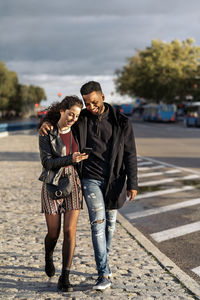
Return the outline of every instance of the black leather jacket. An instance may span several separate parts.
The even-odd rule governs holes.
[[[60,136],[57,125],[55,126],[53,130],[50,131],[48,135],[43,136],[39,136],[39,146],[41,162],[43,167],[43,169],[39,179],[40,180],[46,183],[51,183],[57,185],[58,185],[58,182],[63,170],[63,167],[65,167],[69,165],[73,165],[72,156],[71,154],[66,156],[66,148]],[[76,134],[73,129],[73,135],[78,145],[77,137],[76,139]]]

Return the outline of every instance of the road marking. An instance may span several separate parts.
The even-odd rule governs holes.
[[[182,171],[177,169],[173,169],[171,170],[165,171],[166,174],[170,174],[179,173]]]
[[[140,162],[139,161],[138,166],[148,165],[152,165],[153,163],[149,161],[148,162],[146,161],[144,162]]]
[[[182,236],[186,234],[192,233],[200,230],[200,222],[195,222],[193,223],[177,227],[167,230],[166,230],[159,232],[151,234],[150,235],[157,243],[161,242],[178,237]]]
[[[155,172],[151,173],[147,173],[139,175],[139,178],[149,177],[162,175],[165,173],[163,172]]]
[[[153,197],[162,195],[167,194],[180,192],[194,189],[196,187],[190,186],[187,186],[179,188],[174,188],[170,189],[157,191],[153,192],[145,193],[137,195],[135,199],[137,200],[140,199]]]
[[[165,179],[153,181],[151,181],[139,183],[139,187],[152,186],[159,185],[165,183],[173,182],[174,181],[178,179],[176,178],[167,178]]]
[[[194,268],[191,270],[199,276],[200,276],[200,265],[199,267]]]
[[[151,171],[152,169],[156,169],[167,168],[163,165],[156,165],[158,166],[148,167],[138,167],[138,171]]]
[[[193,174],[194,175],[189,175],[182,178],[180,178],[178,179],[185,180],[195,179],[199,178],[199,175]]]
[[[194,174],[192,175],[185,176],[183,177],[167,178],[159,180],[154,181],[150,181],[139,183],[139,187],[152,186],[159,185],[165,183],[173,182],[177,180],[189,180],[199,178],[199,175]]]
[[[127,217],[132,220],[133,219],[150,216],[153,215],[166,212],[183,208],[193,206],[199,204],[200,204],[200,198],[195,198],[197,199],[193,199],[186,201],[174,204],[160,207],[153,209],[148,209],[148,210],[131,213],[126,214],[126,218]]]
[[[200,175],[200,172],[198,171],[197,171],[187,168],[180,167],[176,165],[163,162],[164,161],[161,161],[147,157],[141,156],[143,159],[150,161],[154,163],[162,164],[169,167],[176,168],[183,171],[189,172],[191,173]]]
[[[174,169],[176,170],[170,170],[162,172],[157,172],[147,173],[141,174],[140,173],[139,178],[150,177],[154,176],[158,176],[166,174],[173,174],[182,172],[179,170]],[[192,176],[199,176],[197,175],[189,175]]]
[[[3,137],[5,137],[9,135],[7,131],[5,132],[0,132],[0,138]]]

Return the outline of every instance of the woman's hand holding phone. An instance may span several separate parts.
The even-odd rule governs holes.
[[[76,152],[75,151],[72,155],[72,159],[74,163],[77,163],[88,158],[88,155],[84,153]]]

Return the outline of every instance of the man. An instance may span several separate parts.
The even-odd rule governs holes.
[[[111,241],[114,233],[118,208],[122,207],[126,199],[126,195],[131,202],[137,194],[137,158],[133,131],[131,122],[128,118],[110,105],[104,102],[105,97],[99,83],[94,81],[90,81],[82,86],[80,91],[84,101],[86,108],[82,111],[76,126],[79,133],[80,145],[80,149],[87,147],[93,148],[89,158],[82,163],[82,185],[84,197],[87,205],[91,225],[92,239],[98,276],[94,289],[99,290],[103,290],[112,285],[110,278],[112,275],[108,262],[108,254],[110,250]]]

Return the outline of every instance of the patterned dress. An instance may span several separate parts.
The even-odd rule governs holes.
[[[64,167],[63,172],[61,176],[64,177],[71,173],[71,179],[73,184],[72,193],[68,196],[66,198],[56,199],[57,200],[50,198],[50,197],[47,190],[46,185],[44,182],[42,186],[41,197],[41,211],[42,213],[51,214],[59,214],[64,213],[67,211],[74,210],[78,210],[83,208],[83,198],[81,184],[77,171],[73,165],[69,165],[69,166]],[[69,153],[69,142],[68,144],[70,132],[68,132],[68,133],[60,135],[66,145],[66,153],[70,154]],[[77,152],[78,148],[77,144],[73,138],[72,140],[72,152]]]

